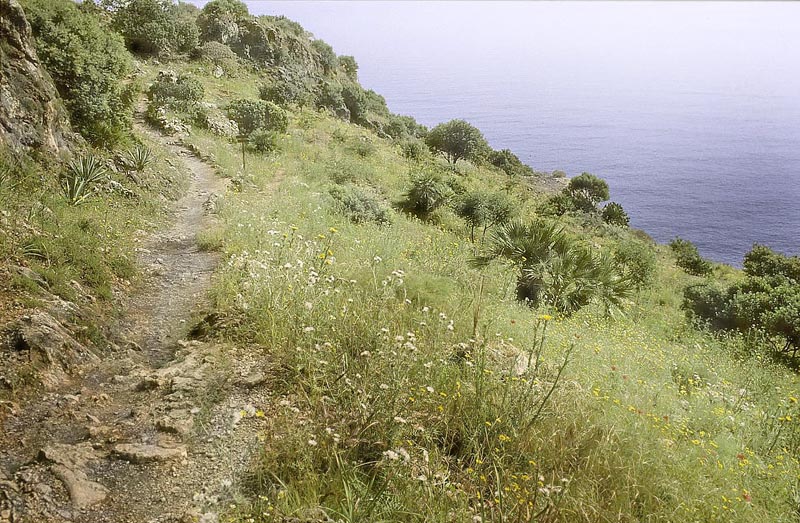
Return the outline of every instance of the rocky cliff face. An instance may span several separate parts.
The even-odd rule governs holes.
[[[60,154],[79,138],[71,131],[67,114],[59,100],[57,91],[51,79],[40,63],[35,51],[30,27],[17,0],[0,0],[0,145],[5,145],[17,152],[38,151],[51,154]]]

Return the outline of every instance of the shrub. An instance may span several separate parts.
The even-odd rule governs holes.
[[[429,150],[423,141],[413,138],[409,138],[400,142],[400,147],[404,157],[410,160],[418,161],[424,158],[428,154]]]
[[[130,0],[122,5],[114,14],[113,21],[115,27],[122,34],[129,49],[137,54],[160,56],[173,52],[191,52],[197,45],[199,41],[199,32],[194,20],[181,16],[177,6],[168,0]]]
[[[465,195],[457,204],[455,210],[457,215],[464,219],[470,228],[470,238],[473,243],[475,239],[474,231],[476,227],[482,229],[482,238],[490,227],[506,223],[511,219],[514,213],[514,204],[505,193],[495,193],[473,192]]]
[[[352,56],[343,55],[338,57],[338,61],[339,65],[345,73],[345,74],[352,82],[357,82],[357,77],[358,65],[354,57]]]
[[[393,114],[389,117],[389,121],[382,130],[391,137],[396,139],[400,138],[409,137],[423,138],[427,133],[427,129],[424,125],[418,124],[413,117]]]
[[[217,41],[225,43],[235,30],[236,23],[240,20],[250,17],[246,4],[239,0],[212,0],[204,5],[198,17],[196,22],[200,32],[200,37],[202,41]]]
[[[548,198],[544,203],[539,206],[538,212],[543,215],[548,216],[563,216],[563,215],[577,210],[574,201],[567,195],[563,193],[559,193]]]
[[[533,171],[530,167],[524,164],[513,152],[508,149],[494,150],[489,153],[486,160],[492,165],[499,168],[509,176],[515,176],[532,175]]]
[[[157,78],[148,91],[148,96],[155,106],[162,106],[167,105],[182,110],[186,110],[195,105],[203,99],[204,95],[204,89],[202,83],[195,78],[185,74],[179,74],[172,71],[160,71]]]
[[[345,106],[349,112],[351,122],[363,125],[368,123],[367,114],[367,109],[368,101],[365,91],[359,86],[351,84],[347,84],[341,88],[341,96]]]
[[[341,118],[350,119],[350,114],[345,102],[341,86],[331,82],[322,82],[318,87],[315,102],[318,108],[328,109]]]
[[[127,167],[137,173],[142,173],[151,162],[153,159],[152,151],[147,147],[142,145],[138,145],[127,151],[124,156],[124,161]]]
[[[563,192],[574,202],[576,208],[588,212],[592,212],[596,210],[597,204],[609,198],[609,189],[608,185],[603,179],[589,173],[584,172],[580,175],[571,179]]]
[[[335,70],[338,66],[338,59],[336,54],[331,46],[322,40],[317,39],[312,41],[311,46],[313,50],[317,52],[319,62],[321,65],[325,74],[329,74]]]
[[[440,153],[454,166],[459,159],[475,160],[482,156],[489,148],[485,139],[478,129],[465,121],[456,119],[436,126],[427,135],[426,142],[433,151]]]
[[[610,225],[613,225],[621,227],[628,227],[630,219],[626,212],[624,210],[621,204],[611,202],[604,207],[601,215],[604,222]]]
[[[614,261],[618,268],[621,274],[630,280],[636,289],[643,289],[651,284],[656,271],[657,263],[655,252],[650,246],[639,241],[633,240],[623,240],[616,248],[613,255]]]
[[[130,112],[132,101],[122,81],[131,69],[131,58],[119,36],[101,25],[98,18],[69,0],[26,0],[23,6],[36,38],[35,43],[38,55],[53,80],[70,115],[71,123],[77,131],[94,145],[110,148],[117,144],[127,133],[130,126]]]
[[[449,201],[454,192],[439,173],[431,172],[423,172],[412,175],[410,186],[405,194],[404,207],[408,211],[421,217],[425,217]]]
[[[76,206],[81,204],[91,196],[91,187],[102,179],[106,175],[107,171],[101,160],[94,156],[88,155],[73,160],[68,163],[66,168],[59,178],[60,185],[64,196],[70,205]]]
[[[337,207],[340,212],[354,223],[367,223],[369,222],[383,225],[391,223],[391,210],[374,196],[353,185],[337,185],[330,189],[330,194],[334,198]]]
[[[307,94],[304,88],[296,83],[285,80],[276,80],[271,83],[262,85],[259,89],[259,97],[263,100],[285,106],[291,104],[304,105],[307,100]]]
[[[706,276],[712,272],[712,265],[701,257],[697,248],[691,241],[685,240],[677,237],[668,244],[676,258],[676,264],[683,269],[689,274],[697,276]]]
[[[257,129],[265,129],[279,134],[285,133],[288,127],[288,117],[285,111],[274,103],[261,100],[255,100],[240,99],[232,101],[228,106],[227,110],[229,117],[237,123],[240,133],[244,136],[248,136]]]
[[[256,151],[263,154],[270,153],[278,149],[277,134],[273,131],[262,128],[257,128],[249,134],[248,141],[249,145]]]
[[[224,73],[229,76],[234,76],[238,73],[239,67],[239,58],[228,46],[220,42],[212,41],[204,43],[196,52],[200,60],[211,65],[221,68]]]
[[[345,147],[348,151],[362,158],[368,157],[375,153],[377,149],[375,145],[367,138],[359,138],[352,141]]]
[[[592,303],[600,304],[608,313],[621,307],[633,289],[631,281],[620,273],[610,257],[602,253],[597,253],[590,247],[569,236],[557,224],[541,222],[524,223],[517,221],[498,227],[493,233],[486,253],[475,260],[476,265],[482,266],[497,258],[506,259],[517,271],[517,298],[535,307],[543,303],[566,317]]]

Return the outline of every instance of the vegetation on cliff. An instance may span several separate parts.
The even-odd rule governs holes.
[[[800,317],[798,260],[756,246],[746,258],[744,272],[704,261],[691,243],[677,239],[666,249],[632,228],[621,205],[607,202],[613,192],[602,178],[585,173],[552,190],[553,179],[535,172],[508,149],[493,151],[476,127],[458,119],[427,130],[410,117],[391,114],[382,97],[357,83],[357,64],[284,17],[252,17],[237,0],[213,0],[200,11],[157,0],[100,3],[97,7],[29,0],[31,11],[67,13],[62,17],[35,15],[71,36],[73,20],[91,17],[85,38],[101,38],[116,53],[137,53],[138,77],[122,79],[130,69],[115,70],[100,90],[123,105],[102,105],[116,115],[92,121],[119,130],[119,135],[80,126],[80,94],[68,80],[62,93],[75,120],[111,170],[100,175],[88,167],[34,164],[32,160],[4,159],[0,203],[14,212],[5,217],[0,255],[41,273],[55,294],[74,299],[72,280],[85,285],[102,301],[134,273],[131,232],[160,213],[156,195],[176,191],[161,153],[148,166],[141,148],[117,155],[116,144],[141,140],[124,127],[131,101],[147,92],[148,119],[214,163],[235,189],[219,203],[220,226],[203,234],[202,244],[224,256],[211,292],[214,306],[196,336],[246,347],[266,362],[265,401],[240,417],[259,427],[260,437],[253,456],[222,519],[226,521],[497,521],[788,521],[800,514],[800,382],[794,370]],[[90,173],[97,191],[80,194],[34,175],[40,168]],[[60,47],[67,70],[88,50]],[[87,71],[101,70],[106,57],[92,56]],[[33,284],[16,277],[14,293]],[[105,188],[133,186],[132,196]],[[53,44],[48,33],[37,45],[44,50]]]

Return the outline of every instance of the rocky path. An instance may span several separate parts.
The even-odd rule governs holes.
[[[109,354],[87,357],[81,368],[62,384],[32,401],[20,403],[0,423],[0,523],[119,523],[214,522],[219,505],[231,498],[231,487],[257,447],[257,427],[248,423],[246,413],[266,404],[267,398],[259,396],[259,384],[265,380],[258,367],[258,360],[234,348],[184,340],[195,309],[203,305],[219,255],[199,250],[196,234],[213,224],[215,203],[225,190],[225,181],[216,176],[213,169],[180,144],[156,135],[139,124],[140,130],[163,141],[177,161],[183,161],[192,173],[191,185],[183,198],[177,202],[173,226],[149,238],[139,254],[149,281],[144,290],[129,299],[125,316],[116,329],[118,342]],[[53,315],[30,319],[29,340],[54,337],[61,343],[68,343],[69,334],[62,333]]]

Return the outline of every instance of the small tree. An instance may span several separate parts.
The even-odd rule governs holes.
[[[533,174],[533,169],[526,165],[509,149],[504,149],[500,150],[494,150],[490,152],[487,158],[489,163],[500,169],[508,175],[513,177]]]
[[[256,100],[238,99],[229,104],[227,110],[229,117],[237,123],[240,133],[244,136],[248,136],[257,129],[264,129],[278,133],[285,133],[288,127],[288,117],[285,111],[274,103],[261,100]]]
[[[564,189],[564,193],[572,199],[576,207],[587,212],[594,212],[598,203],[609,199],[609,188],[607,183],[601,178],[585,172],[578,176],[570,179],[568,186]]]
[[[608,224],[623,227],[629,227],[630,218],[624,210],[621,204],[611,202],[604,207],[601,215],[604,222]]]
[[[482,228],[482,239],[486,234],[487,230],[491,227],[507,223],[512,217],[514,213],[513,203],[505,193],[492,193],[474,192],[466,195],[459,201],[456,207],[456,213],[466,221],[470,228],[470,240],[475,243],[475,228]]]
[[[650,285],[653,279],[657,265],[656,255],[653,248],[639,241],[633,240],[624,240],[615,249],[613,255],[614,263],[617,265],[619,272],[628,278],[636,289],[641,289]]]
[[[460,159],[475,160],[481,157],[489,148],[488,144],[480,131],[464,120],[456,119],[438,125],[429,131],[426,140],[427,145],[434,151],[442,154],[451,165],[455,166],[456,162]]]

